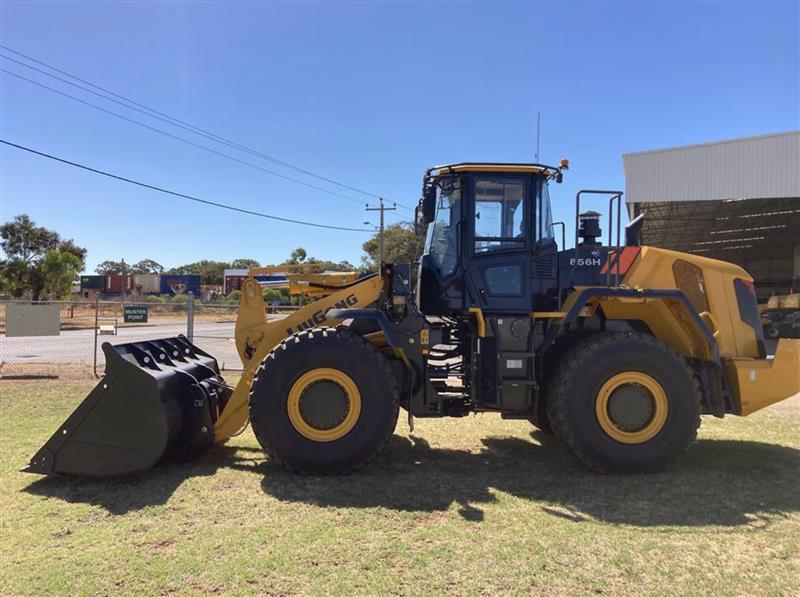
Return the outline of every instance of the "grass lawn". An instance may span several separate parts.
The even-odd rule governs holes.
[[[17,472],[93,386],[91,381],[61,379],[53,381],[0,381],[0,541],[0,591],[1,595],[212,594],[473,594],[477,593],[774,594],[800,594],[800,396],[745,419],[704,419],[698,442],[668,473],[644,476],[598,476],[587,472],[557,445],[522,421],[504,421],[490,414],[458,420],[419,420],[412,434],[403,419],[385,454],[361,473],[344,477],[320,478],[291,475],[266,460],[250,431],[192,462],[169,464],[133,478],[104,481],[40,477]]]

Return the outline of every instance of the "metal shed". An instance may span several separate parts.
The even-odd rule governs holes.
[[[800,285],[800,130],[676,148],[627,154],[623,155],[626,183],[626,200],[630,217],[645,215],[643,243],[730,261],[741,265],[755,277],[761,299],[773,294],[786,293]]]

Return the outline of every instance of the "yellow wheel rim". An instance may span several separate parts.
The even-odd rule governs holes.
[[[338,369],[328,368],[317,368],[309,371],[300,376],[292,386],[289,392],[287,403],[288,416],[293,427],[303,436],[313,441],[320,442],[327,442],[334,441],[343,437],[352,430],[361,413],[361,400],[360,393],[354,381],[346,374]],[[308,415],[304,413],[303,402],[308,390],[321,382],[326,382],[334,384],[341,390],[346,400],[346,410],[343,418],[334,425],[329,427],[323,427],[314,421],[310,421]]]
[[[616,374],[605,382],[598,393],[596,401],[596,415],[598,422],[605,433],[615,440],[627,444],[641,444],[653,438],[662,428],[667,420],[668,410],[668,401],[666,393],[658,381],[646,374],[639,372],[629,371]],[[612,397],[616,391],[626,387],[640,391],[645,390],[650,400],[650,416],[643,426],[634,430],[627,430],[623,428],[615,421],[610,412]]]

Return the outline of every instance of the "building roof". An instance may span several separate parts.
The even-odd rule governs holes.
[[[778,292],[790,286],[797,275],[800,247],[800,131],[623,155],[626,180],[626,200],[631,217],[644,213],[643,243],[734,262],[748,269],[763,289]]]
[[[679,201],[707,201],[733,199],[800,198],[800,130],[768,135],[660,150],[626,154],[622,156],[626,179],[626,200],[628,204]]]

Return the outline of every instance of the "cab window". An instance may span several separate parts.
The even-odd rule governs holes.
[[[536,240],[541,241],[550,239],[554,239],[552,216],[548,184],[546,179],[542,176],[538,189],[538,220],[536,230]]]
[[[442,277],[450,276],[455,270],[458,262],[458,223],[460,219],[461,193],[460,179],[454,178],[448,178],[439,182],[437,186],[437,203],[435,220],[428,230],[428,235],[426,241],[426,248],[432,259],[434,265]]]
[[[500,250],[524,249],[528,221],[526,203],[524,199],[524,184],[522,180],[503,177],[482,177],[474,180],[473,195],[475,200],[474,231],[475,236],[474,253],[483,253]]]

